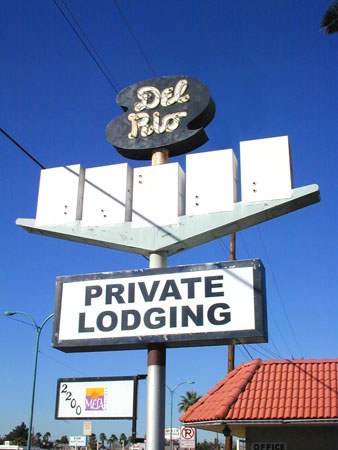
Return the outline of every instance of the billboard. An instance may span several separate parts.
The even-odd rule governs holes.
[[[95,378],[64,378],[58,379],[55,418],[64,420],[65,419],[135,419],[137,414],[137,377],[97,377]]]
[[[267,336],[264,267],[259,259],[173,267],[167,268],[105,273],[65,277],[57,277],[55,309],[54,314],[53,347],[66,352],[135,349],[147,348],[148,344],[160,343],[170,347],[221,345],[233,343],[266,342]]]

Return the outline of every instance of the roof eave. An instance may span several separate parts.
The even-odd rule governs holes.
[[[184,422],[184,425],[193,427],[207,429],[207,427],[212,426],[212,427],[226,425],[252,426],[259,425],[312,425],[316,424],[321,425],[327,425],[338,424],[338,417],[336,418],[307,419],[278,419],[256,420],[228,420],[224,419],[220,420],[198,421],[194,422]]]

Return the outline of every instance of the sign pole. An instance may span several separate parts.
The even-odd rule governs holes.
[[[148,350],[147,393],[147,427],[146,432],[147,446],[147,450],[160,450],[164,449],[165,406],[165,380],[166,358],[166,350],[164,346],[158,345],[149,346]],[[149,253],[149,268],[162,268],[167,266],[167,252]],[[163,151],[157,151],[152,154],[152,165],[168,164],[168,151],[164,149]]]
[[[232,344],[228,346],[228,373],[230,373],[233,369],[234,371],[235,348],[234,344]],[[233,232],[230,236],[230,261],[235,261],[236,259],[236,236]]]

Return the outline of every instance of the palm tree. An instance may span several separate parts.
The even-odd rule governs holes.
[[[118,441],[118,437],[114,434],[112,434],[108,440],[107,442],[108,442],[111,448],[112,445],[113,444]]]
[[[89,442],[88,447],[92,450],[94,450],[97,446],[96,434],[94,433],[92,433],[89,438]]]
[[[39,446],[40,446],[41,440],[41,436],[42,436],[40,432],[37,432],[35,435],[36,445]]]
[[[101,433],[99,439],[100,437],[100,440],[103,446],[104,446],[104,443],[107,439],[106,435],[104,434],[106,433]]]
[[[337,33],[338,31],[338,1],[333,1],[327,10],[322,20],[321,25],[321,30],[324,29],[326,34],[330,34]]]
[[[46,442],[48,442],[50,437],[51,437],[51,433],[50,432],[46,432],[43,437],[43,441]]]
[[[124,446],[127,442],[127,435],[126,437],[125,433],[121,433],[119,441],[120,443],[123,447],[124,449]]]
[[[193,391],[188,391],[186,392],[186,396],[182,395],[181,398],[181,400],[178,405],[179,412],[185,412],[202,397],[197,395],[197,392],[192,390]]]

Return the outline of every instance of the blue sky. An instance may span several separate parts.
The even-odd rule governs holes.
[[[236,365],[254,358],[337,358],[336,210],[337,122],[337,35],[328,36],[319,31],[321,18],[329,4],[328,0],[310,0],[306,2],[258,0],[229,1],[175,0],[169,2],[120,0],[119,5],[157,76],[184,74],[201,80],[207,85],[216,104],[216,116],[207,129],[209,140],[199,151],[233,148],[239,159],[239,141],[289,135],[295,187],[319,183],[322,199],[320,203],[237,234],[237,259],[261,258],[266,268],[268,311],[269,343],[236,347]],[[1,126],[47,168],[78,163],[90,167],[126,162],[105,139],[105,126],[122,111],[115,103],[116,92],[103,76],[51,0],[2,0],[0,5],[1,93]],[[55,276],[144,268],[149,264],[140,256],[28,234],[15,225],[16,218],[35,218],[40,168],[1,133],[1,256],[0,337],[2,361],[1,380],[0,435],[6,434],[23,421],[28,425],[35,339],[34,328],[22,322],[24,316],[6,317],[1,314],[7,310],[26,311],[40,324],[54,309]],[[65,354],[51,348],[51,322],[43,330],[41,339],[34,421],[36,432],[50,432],[53,437],[82,434],[82,421],[54,421],[57,377],[133,375],[146,372],[147,359],[145,350],[76,354]],[[114,77],[119,88],[153,77],[153,73],[139,49],[112,0],[66,0],[68,5]],[[225,376],[227,368],[227,347],[212,347],[168,350],[166,381],[171,388],[181,381],[195,380],[194,387],[202,396]],[[228,237],[169,258],[169,266],[229,260]],[[131,434],[131,423],[127,421],[95,421],[93,431],[97,434]],[[146,384],[140,383],[138,435],[145,435]],[[174,399],[174,425],[179,425],[176,404],[190,385],[177,389]],[[166,399],[166,426],[169,426],[170,395]],[[134,168],[148,163],[128,161]],[[184,165],[184,156],[172,159]],[[211,439],[213,435],[200,433]]]

